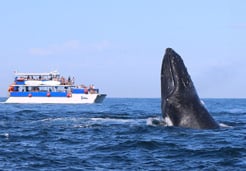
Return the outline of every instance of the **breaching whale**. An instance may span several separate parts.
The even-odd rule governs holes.
[[[163,58],[161,72],[161,107],[163,119],[169,123],[169,125],[188,128],[201,129],[214,129],[219,128],[218,124],[209,113],[200,99],[197,93],[193,83],[181,57],[171,48],[167,48],[165,54]]]

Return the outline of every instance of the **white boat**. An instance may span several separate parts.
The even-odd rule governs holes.
[[[57,71],[46,73],[15,73],[14,83],[10,85],[8,90],[9,92],[9,96],[5,103],[47,103],[60,104],[58,103],[65,104],[76,104],[97,103],[101,103],[105,98],[107,94],[100,94],[98,89],[91,85],[92,86],[87,87],[83,85],[79,86],[76,86],[73,79],[61,77]]]

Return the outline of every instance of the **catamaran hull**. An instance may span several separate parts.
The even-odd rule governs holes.
[[[70,97],[10,97],[4,102],[7,103],[31,103],[29,104],[34,103],[39,104],[43,103],[58,104],[87,104],[98,103],[102,103],[106,96],[106,94],[72,94],[72,96]]]

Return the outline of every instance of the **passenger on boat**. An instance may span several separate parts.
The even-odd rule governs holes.
[[[94,85],[93,84],[89,86],[89,90],[90,94],[95,94],[96,93]]]
[[[60,80],[61,84],[61,85],[65,85],[65,78],[62,76]]]
[[[68,80],[68,85],[71,85],[71,79],[69,75]]]
[[[13,92],[14,90],[14,85],[13,87],[14,83],[13,82],[12,86],[11,84],[8,89],[9,92]]]
[[[14,91],[19,91],[19,86],[14,86]]]

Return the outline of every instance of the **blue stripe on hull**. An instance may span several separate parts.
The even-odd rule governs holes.
[[[28,96],[37,97],[49,97],[47,96],[52,97],[67,97],[67,93],[65,92],[49,92],[49,94],[48,96],[48,92],[11,92],[10,95],[10,97],[30,97]]]

